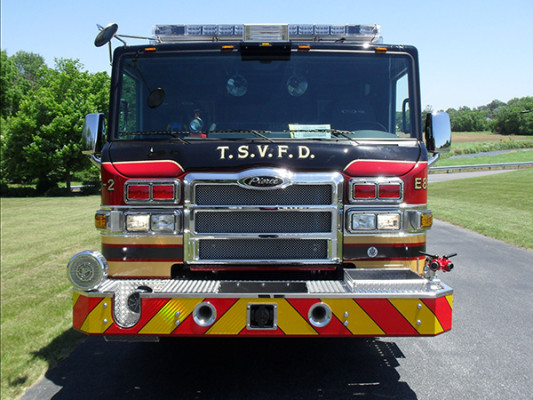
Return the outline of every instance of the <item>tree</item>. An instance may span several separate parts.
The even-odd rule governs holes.
[[[24,95],[25,90],[18,84],[22,78],[22,77],[14,61],[8,57],[6,52],[1,50],[0,71],[0,116],[4,118],[3,123],[9,117],[14,115],[18,111],[19,105]]]
[[[456,110],[452,108],[447,110],[450,117],[451,127],[452,131],[457,132],[468,132],[483,131],[488,129],[488,116],[489,114],[487,110],[482,110],[480,106],[476,109],[471,109],[468,107],[464,106]]]
[[[82,70],[83,66],[78,60],[57,59],[55,69],[40,67],[41,84],[25,97],[16,116],[11,122],[4,150],[5,168],[10,180],[20,182],[30,182],[37,178],[37,190],[44,193],[47,189],[57,186],[58,182],[64,180],[69,190],[72,172],[89,166],[86,158],[81,153],[81,133],[85,115],[89,113],[101,111],[107,109],[109,78],[106,73],[91,74]]]
[[[31,89],[35,89],[39,84],[41,77],[41,72],[45,66],[44,58],[36,53],[23,51],[21,50],[14,54],[11,58],[15,64],[20,73],[25,79]]]
[[[524,135],[533,135],[533,97],[524,97],[522,98],[515,98],[509,101],[507,105],[498,107],[495,111],[495,116],[492,124],[492,128],[495,133],[507,135],[509,134]]]

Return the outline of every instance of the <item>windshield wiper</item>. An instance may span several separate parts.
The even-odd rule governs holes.
[[[349,140],[355,142],[353,143],[359,144],[358,141],[348,135],[348,134],[352,134],[355,132],[344,130],[331,129],[330,132],[336,137],[342,136],[343,137]]]
[[[342,137],[343,137],[357,144],[359,144],[359,142],[353,138],[347,135],[354,134],[354,133],[355,132],[346,130],[330,129],[304,129],[302,130],[289,130],[284,132],[288,132],[292,133],[300,131],[301,132],[309,132],[326,133],[330,133],[337,138]],[[316,138],[319,139],[321,138]]]
[[[179,135],[190,135],[190,132],[186,131],[173,131],[161,130],[157,131],[143,131],[123,133],[124,136],[132,135],[133,136],[142,136],[146,135],[148,136],[155,135],[153,136],[162,135],[170,135],[171,137],[184,144],[190,144],[190,142],[186,140],[182,137]]]
[[[239,130],[235,129],[237,130],[221,130],[209,131],[208,134],[213,133],[223,133],[221,134],[228,133],[250,133],[258,137],[260,137],[266,140],[271,143],[273,143],[273,140],[265,135],[263,134],[266,133],[272,133],[272,131],[256,130]]]

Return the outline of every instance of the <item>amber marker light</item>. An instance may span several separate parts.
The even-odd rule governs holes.
[[[310,50],[310,46],[308,45],[299,45],[298,47],[298,51],[301,52],[308,52]]]
[[[95,215],[95,227],[98,229],[106,229],[107,225],[107,214],[97,213]]]
[[[387,52],[387,48],[383,47],[379,47],[375,49],[375,53],[380,54],[385,54]]]
[[[222,51],[225,52],[229,52],[233,51],[234,47],[233,45],[223,45],[221,48]]]
[[[432,226],[433,222],[433,216],[431,212],[425,212],[427,213],[422,213],[420,216],[420,224],[421,228],[429,228]]]
[[[150,53],[156,52],[157,49],[154,47],[148,47],[144,49],[145,52]]]

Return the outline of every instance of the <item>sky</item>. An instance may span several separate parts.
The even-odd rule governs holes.
[[[98,32],[96,24],[105,26],[112,22],[118,24],[120,33],[128,35],[151,36],[153,24],[229,24],[252,23],[381,24],[384,43],[414,45],[419,51],[422,105],[438,110],[467,106],[472,108],[487,104],[496,99],[506,102],[515,97],[533,96],[533,0],[482,1],[388,0],[321,0],[265,0],[261,1],[241,0],[142,0],[96,0],[80,2],[75,0],[1,0],[1,49],[12,55],[21,50],[41,54],[48,66],[54,67],[56,58],[78,59],[89,72],[110,71],[108,52],[106,48],[96,48],[93,43]],[[143,41],[128,40],[128,44],[143,44]],[[122,44],[114,39],[114,47]]]

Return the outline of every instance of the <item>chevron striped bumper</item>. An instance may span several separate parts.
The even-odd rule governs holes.
[[[134,337],[187,336],[318,336],[342,337],[347,336],[434,336],[451,329],[453,289],[437,280],[427,280],[408,270],[388,270],[354,269],[345,271],[344,281],[240,281],[126,280],[108,279],[97,291],[85,292],[74,289],[73,304],[73,325],[75,329],[91,335]]]

